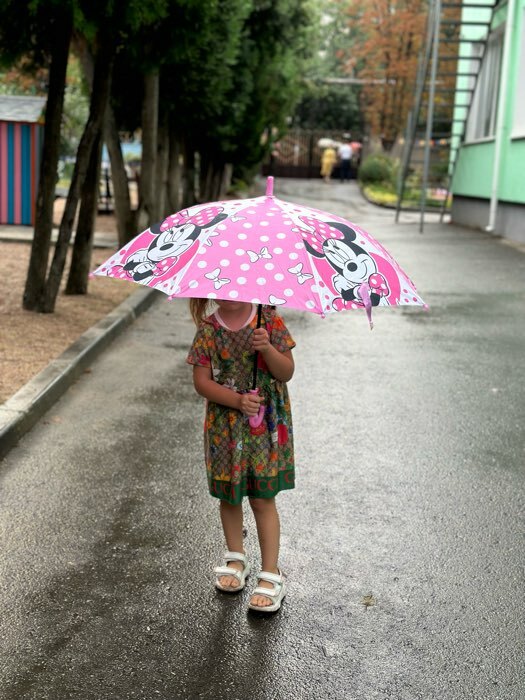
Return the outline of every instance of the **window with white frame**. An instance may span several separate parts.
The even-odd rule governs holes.
[[[502,26],[488,38],[477,82],[472,104],[467,123],[466,140],[471,141],[487,138],[494,136],[496,123],[500,78],[500,74],[504,32]]]
[[[518,69],[516,73],[516,82],[514,94],[515,96],[514,113],[512,131],[512,136],[517,137],[525,137],[525,9],[522,18],[522,22],[520,50]]]

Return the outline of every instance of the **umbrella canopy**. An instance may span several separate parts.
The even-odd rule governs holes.
[[[170,216],[140,234],[96,269],[94,274],[129,280],[161,290],[170,297],[219,298],[294,308],[324,315],[348,309],[366,308],[370,318],[370,307],[414,305],[426,306],[409,278],[383,246],[359,226],[333,214],[281,200],[273,196],[273,178],[269,177],[265,196],[250,199],[222,201],[194,206]]]

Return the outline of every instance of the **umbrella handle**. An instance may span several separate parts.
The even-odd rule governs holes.
[[[372,314],[372,305],[369,290],[368,284],[364,282],[359,287],[359,293],[360,297],[363,302],[367,315],[371,331],[373,329]]]
[[[250,427],[255,428],[259,427],[263,421],[265,410],[265,406],[261,404],[259,410],[258,414],[249,418],[249,423]],[[259,394],[259,388],[249,391],[250,394]]]

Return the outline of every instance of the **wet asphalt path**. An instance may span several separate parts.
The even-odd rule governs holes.
[[[315,205],[354,219],[377,236],[413,278],[431,310],[377,311],[372,334],[362,314],[341,314],[325,319],[293,312],[285,316],[296,340],[296,374],[290,385],[295,424],[298,488],[279,497],[282,525],[282,566],[288,576],[289,594],[280,613],[269,619],[246,615],[248,591],[230,598],[215,592],[210,571],[223,549],[216,501],[207,495],[201,443],[203,404],[194,393],[185,356],[194,331],[183,302],[159,302],[120,337],[0,465],[0,699],[89,700],[141,698],[272,699],[521,700],[525,697],[523,608],[525,417],[525,253],[480,233],[432,223],[421,236],[411,215],[405,225],[394,225],[391,212],[373,208],[360,199],[355,186],[281,180],[275,194]],[[247,548],[258,565],[254,518],[247,512]]]

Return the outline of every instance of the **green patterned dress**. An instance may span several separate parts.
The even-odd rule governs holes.
[[[257,383],[266,408],[264,419],[260,428],[251,429],[246,416],[239,411],[213,402],[207,401],[205,425],[205,450],[208,484],[211,495],[235,505],[241,503],[243,497],[272,498],[280,491],[294,488],[294,468],[293,435],[290,403],[286,384],[275,379],[270,373],[263,358],[259,354]],[[237,331],[229,330],[222,325],[213,313],[199,325],[187,359],[189,364],[212,368],[214,381],[242,393],[248,391],[252,385],[254,352],[251,346],[251,335],[257,324],[256,316],[244,327]],[[282,353],[291,350],[295,344],[281,317],[271,307],[263,306],[261,325],[267,329],[271,344]]]

